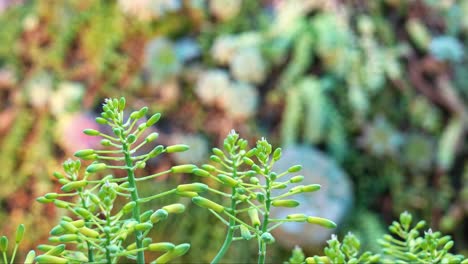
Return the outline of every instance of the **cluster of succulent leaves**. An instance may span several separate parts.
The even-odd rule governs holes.
[[[140,148],[155,141],[158,137],[158,133],[152,133],[143,138],[144,132],[159,120],[160,114],[155,114],[142,122],[149,108],[145,107],[131,113],[127,119],[124,114],[125,99],[106,99],[101,117],[96,118],[96,122],[111,127],[112,135],[92,129],[83,130],[86,135],[102,137],[101,143],[105,150],[84,149],[76,152],[75,156],[85,160],[93,160],[83,173],[80,169],[81,161],[68,160],[63,165],[64,173],[53,174],[60,184],[62,193],[48,193],[36,200],[42,203],[53,203],[56,207],[66,209],[71,215],[63,216],[58,225],[50,231],[49,242],[59,245],[41,245],[37,248],[45,253],[35,257],[38,263],[71,263],[96,262],[115,263],[122,258],[133,259],[140,263],[145,263],[144,251],[163,252],[154,262],[163,263],[186,253],[191,246],[186,243],[175,245],[169,242],[154,242],[148,235],[153,226],[164,220],[170,215],[184,212],[185,206],[178,203],[168,205],[156,210],[141,211],[142,204],[161,197],[175,193],[177,189],[165,191],[145,197],[140,195],[138,186],[154,178],[178,171],[176,167],[155,174],[137,177],[138,170],[144,168],[147,161],[163,153],[173,153],[187,150],[189,146],[183,145],[162,146],[158,145],[146,154],[137,152]],[[96,176],[107,169],[112,169],[115,173],[102,177]],[[124,170],[126,177],[115,176],[116,170]],[[123,199],[124,204],[120,206],[115,200]]]
[[[336,224],[327,219],[303,214],[291,214],[282,219],[271,218],[270,211],[272,207],[284,207],[288,208],[295,207],[300,204],[298,200],[288,199],[293,195],[301,193],[314,192],[320,189],[319,184],[289,186],[302,182],[305,176],[297,175],[292,177],[288,180],[282,180],[284,176],[301,171],[301,165],[296,165],[291,167],[286,171],[277,172],[273,171],[273,164],[281,158],[281,148],[272,149],[271,145],[264,139],[259,140],[254,148],[249,149],[247,140],[240,138],[236,132],[232,131],[224,140],[223,149],[213,148],[213,154],[210,158],[218,167],[206,164],[199,169],[194,169],[193,174],[203,177],[209,177],[224,187],[227,191],[210,190],[220,195],[228,201],[226,207],[200,196],[193,197],[192,200],[195,204],[208,209],[227,226],[226,240],[211,263],[217,263],[221,260],[233,241],[256,239],[258,243],[259,254],[258,263],[264,263],[268,244],[274,243],[275,239],[270,231],[288,222],[306,222],[320,225],[326,228],[335,228]],[[283,194],[273,195],[272,190],[284,190]]]
[[[11,72],[17,79],[11,87],[2,91],[1,113],[16,113],[9,129],[0,130],[0,156],[1,170],[0,203],[9,205],[0,214],[2,219],[13,210],[31,211],[24,220],[27,227],[48,225],[40,210],[17,206],[14,201],[21,193],[16,191],[28,187],[39,193],[44,188],[53,189],[46,176],[59,166],[56,161],[63,149],[60,139],[53,133],[68,111],[53,116],[47,107],[36,107],[32,101],[44,90],[28,85],[44,74],[51,80],[49,90],[59,90],[57,83],[72,81],[83,84],[84,105],[69,103],[73,110],[93,111],[98,100],[122,90],[132,105],[145,101],[168,111],[167,117],[178,119],[179,102],[196,105],[196,117],[180,127],[202,130],[206,122],[197,121],[220,116],[205,115],[192,89],[196,82],[184,75],[193,68],[205,70],[219,67],[227,72],[226,65],[219,65],[211,55],[217,39],[227,36],[242,39],[253,36],[261,41],[254,47],[264,64],[263,70],[251,74],[263,75],[264,82],[249,84],[259,91],[261,105],[257,114],[250,117],[253,122],[236,123],[238,130],[262,131],[272,128],[277,129],[269,137],[273,142],[296,143],[319,146],[339,161],[353,179],[358,204],[365,208],[386,196],[393,201],[390,214],[409,208],[425,218],[435,215],[433,211],[443,211],[447,231],[458,231],[467,214],[463,208],[468,184],[456,189],[453,183],[460,179],[466,151],[459,142],[465,132],[464,107],[453,107],[440,99],[451,94],[463,102],[467,100],[466,62],[463,51],[466,45],[459,41],[467,35],[466,0],[454,1],[448,6],[445,1],[337,1],[330,5],[308,9],[308,3],[321,1],[275,1],[289,4],[277,10],[254,1],[232,0],[241,6],[235,16],[227,17],[214,13],[207,1],[182,1],[190,4],[152,20],[141,21],[139,17],[120,10],[120,1],[28,1],[1,11],[0,52],[0,67]],[[160,100],[160,92],[170,90],[156,88],[144,78],[168,72],[166,80],[178,83],[185,96],[168,102]],[[181,63],[176,53],[179,41],[187,36],[195,36],[202,55],[188,63]],[[144,65],[152,53],[143,54],[141,45],[156,36],[169,46],[169,53],[160,52],[162,58],[169,58],[171,63],[156,59],[149,67]],[[30,242],[41,238],[41,228],[25,240]],[[219,130],[206,131],[210,138],[220,137]],[[225,74],[236,84],[241,74]],[[288,22],[279,34],[274,33],[284,21]],[[279,26],[273,21],[276,17],[284,17]],[[203,3],[198,7],[190,6],[194,2]],[[172,122],[175,129],[183,122]],[[462,235],[454,240],[467,241]],[[0,220],[3,229],[8,224]],[[449,213],[464,210],[463,214]],[[18,150],[23,145],[28,151]],[[232,13],[232,6],[225,9]]]
[[[323,256],[305,257],[300,248],[295,248],[288,263],[293,264],[300,264],[304,263],[311,264],[342,263],[435,263],[468,263],[468,260],[462,255],[455,255],[448,252],[455,245],[452,239],[449,235],[444,236],[439,232],[434,232],[430,229],[426,230],[422,236],[421,231],[426,225],[425,221],[420,221],[414,225],[412,222],[412,215],[406,211],[401,213],[399,221],[394,221],[389,227],[389,234],[385,234],[382,238],[377,241],[380,246],[380,252],[374,253],[369,251],[361,252],[361,242],[354,234],[350,233],[346,234],[341,243],[335,234],[331,239],[327,241]]]

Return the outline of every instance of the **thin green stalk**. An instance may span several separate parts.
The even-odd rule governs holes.
[[[3,252],[3,256],[4,262],[6,264],[8,263],[7,260],[6,252]]]
[[[235,228],[236,222],[234,218],[230,217],[229,220],[229,225],[227,234],[224,242],[222,246],[215,257],[211,262],[211,264],[215,264],[220,262],[219,261],[223,258],[231,244],[233,239],[234,230]],[[236,205],[236,201],[233,199],[231,201],[231,206],[230,208],[231,212],[235,213]],[[236,193],[236,192],[235,188],[232,188],[232,198]]]
[[[15,259],[18,248],[18,244],[16,243],[14,248],[13,253],[10,260],[10,264],[13,264],[14,259]]]
[[[132,215],[135,220],[139,223],[141,222],[140,217],[140,208],[138,192],[136,186],[135,176],[133,167],[133,163],[129,151],[129,147],[127,143],[123,143],[122,148],[125,156],[125,160],[127,168],[129,187],[132,188],[131,197],[132,201],[136,203],[135,207],[133,209]],[[142,240],[143,240],[142,232],[137,230],[135,232],[137,249],[143,248]],[[137,256],[137,264],[144,264],[145,262],[144,251],[138,251]]]
[[[94,255],[92,246],[91,246],[89,241],[86,241],[88,250],[88,260],[90,263],[94,262]],[[86,208],[84,209],[88,210],[88,207],[87,207],[81,191],[81,188],[79,193],[81,200],[83,208]],[[85,226],[89,228],[90,227],[90,223],[89,220],[85,220]]]
[[[109,246],[111,245],[110,236],[108,232],[106,232],[106,242],[107,240],[106,255],[107,263],[110,264],[112,263],[112,261]],[[107,225],[110,229],[110,214],[111,213],[107,212]]]
[[[271,196],[270,198],[271,192],[270,180],[267,176],[266,179],[266,191],[265,208],[265,212],[261,230],[263,235],[267,231],[269,221],[269,217],[271,202]],[[260,239],[259,247],[259,251],[258,264],[263,264],[265,263],[266,251],[266,242]]]

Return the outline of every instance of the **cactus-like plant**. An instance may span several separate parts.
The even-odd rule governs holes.
[[[227,187],[228,191],[209,188],[207,189],[228,199],[230,205],[224,206],[200,196],[193,197],[192,201],[196,204],[207,209],[227,225],[227,233],[224,243],[211,263],[219,263],[229,248],[232,241],[257,239],[259,251],[258,258],[258,263],[265,263],[267,248],[268,244],[274,243],[276,239],[272,236],[271,231],[283,224],[289,222],[306,222],[320,225],[327,228],[335,228],[336,224],[327,219],[301,214],[292,214],[283,219],[272,218],[270,211],[272,207],[298,207],[299,202],[288,198],[298,193],[313,192],[320,189],[320,185],[316,184],[308,185],[299,185],[288,189],[289,185],[299,183],[303,180],[303,176],[298,175],[286,180],[280,180],[283,176],[300,171],[302,166],[296,165],[283,172],[275,172],[272,168],[275,162],[281,158],[281,149],[277,148],[273,152],[272,146],[264,139],[259,140],[254,148],[249,149],[247,140],[240,138],[238,134],[233,131],[224,139],[224,150],[214,148],[211,160],[221,166],[217,167],[207,164],[193,171],[197,176],[209,177]],[[285,189],[284,193],[275,196],[272,190]]]
[[[125,98],[119,99],[106,99],[101,116],[96,118],[96,123],[109,126],[112,130],[113,136],[94,129],[83,130],[86,135],[103,138],[101,143],[105,150],[85,149],[74,153],[77,158],[94,161],[86,168],[84,174],[80,169],[82,163],[78,160],[68,160],[62,165],[66,174],[58,173],[54,174],[60,184],[62,193],[48,193],[36,200],[43,203],[54,203],[56,207],[66,209],[73,216],[63,216],[58,225],[51,230],[49,241],[59,245],[40,245],[38,249],[45,252],[34,259],[39,263],[81,263],[85,262],[100,263],[116,263],[120,258],[135,259],[137,263],[145,263],[145,251],[154,251],[163,253],[154,262],[163,263],[186,253],[191,245],[185,243],[177,245],[167,242],[153,242],[148,233],[157,223],[166,219],[168,215],[182,213],[185,209],[184,205],[178,203],[167,205],[157,210],[142,211],[142,204],[161,197],[189,189],[193,192],[204,189],[202,184],[196,184],[202,188],[195,190],[184,185],[146,197],[140,195],[138,185],[165,174],[190,172],[195,165],[182,165],[154,174],[137,178],[137,171],[145,167],[147,161],[163,153],[171,153],[184,151],[188,149],[187,145],[155,146],[149,153],[143,154],[135,152],[146,145],[154,142],[158,137],[158,133],[152,133],[142,139],[143,133],[160,119],[159,113],[153,115],[144,122],[139,122],[146,114],[149,108],[145,107],[131,113],[128,119],[124,118]],[[111,170],[123,170],[127,176],[121,177],[111,174],[101,178],[96,175]],[[121,207],[114,202],[119,198],[127,202]],[[74,248],[66,248],[65,244],[75,244]]]

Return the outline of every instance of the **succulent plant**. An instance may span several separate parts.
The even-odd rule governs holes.
[[[262,83],[266,77],[267,65],[260,52],[257,48],[244,48],[236,51],[230,63],[230,70],[234,78],[238,79],[237,80],[249,83],[258,84]]]
[[[242,6],[243,1],[241,0],[210,0],[209,3],[209,8],[211,13],[218,19],[222,21],[226,21],[232,19],[238,15],[240,13]]]
[[[181,0],[119,0],[118,2],[119,6],[123,12],[129,15],[136,17],[141,20],[145,20],[158,19],[162,17],[167,13],[178,11],[182,5]]]
[[[155,86],[159,85],[170,78],[174,77],[180,73],[182,66],[182,62],[173,43],[168,38],[162,37],[157,37],[149,42],[146,46],[145,51],[144,72],[146,77],[151,85]]]
[[[225,92],[229,89],[231,84],[229,79],[229,75],[224,70],[218,69],[214,69],[212,70],[208,70],[202,73],[199,77],[196,84],[195,89],[196,94],[203,104],[210,105],[223,105],[221,98]]]
[[[462,44],[455,38],[451,36],[440,36],[432,39],[429,45],[429,50],[432,55],[439,60],[443,61],[454,62],[459,62],[463,59],[464,51]]]

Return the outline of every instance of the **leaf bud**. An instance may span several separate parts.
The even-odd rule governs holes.
[[[263,203],[265,200],[265,195],[263,194],[264,193],[258,192],[256,194],[256,199],[261,203]]]
[[[140,215],[140,220],[141,222],[145,222],[149,220],[150,220],[151,215],[155,212],[151,209],[146,211]]]
[[[152,133],[146,137],[145,142],[147,143],[152,142],[158,138],[159,134],[155,132]]]
[[[55,236],[62,235],[65,233],[65,229],[60,225],[58,225],[56,226],[50,230],[50,234]]]
[[[273,154],[273,159],[274,161],[278,161],[281,158],[282,152],[281,148],[276,148]]]
[[[255,156],[256,150],[257,152],[256,148],[254,148],[250,150],[244,155],[247,157],[252,157],[254,154]]]
[[[85,237],[95,238],[99,237],[99,233],[96,231],[92,229],[85,227],[81,227],[83,228],[79,228],[79,232],[85,236],[87,236]]]
[[[100,117],[96,117],[95,119],[96,123],[103,125],[109,124],[108,123],[108,121],[104,118]]]
[[[150,216],[150,220],[152,223],[156,223],[160,221],[164,220],[168,217],[168,213],[167,211],[162,209],[158,209]]]
[[[40,264],[65,264],[69,262],[68,259],[63,258],[55,256],[47,255],[40,255],[35,258],[35,261]]]
[[[308,218],[307,216],[307,222],[312,224],[316,224],[326,228],[333,229],[331,228],[336,228],[336,224],[332,221],[324,218],[318,217],[309,216]]]
[[[220,149],[218,148],[214,148],[213,147],[212,152],[219,157],[224,157],[225,155],[223,151]]]
[[[148,250],[151,251],[169,251],[174,249],[175,247],[175,245],[171,243],[167,242],[160,242],[158,243],[153,243],[148,245]]]
[[[103,170],[107,168],[107,165],[104,163],[95,163],[90,165],[89,165],[86,170],[86,172],[91,173],[95,173],[99,171]]]
[[[292,183],[299,183],[303,181],[304,177],[304,176],[299,175],[297,176],[292,177],[289,181]]]
[[[105,147],[110,146],[111,146],[111,141],[107,139],[102,139],[100,142],[100,144],[103,146],[107,146]]]
[[[125,109],[126,103],[126,99],[123,97],[122,96],[119,100],[118,107],[119,111],[123,111]]]
[[[179,145],[174,145],[166,147],[166,152],[168,153],[183,152],[188,150],[189,148],[189,146],[188,145],[178,144]]]
[[[134,201],[132,201],[128,203],[123,206],[122,210],[124,214],[128,213],[132,211],[136,204],[136,202]]]
[[[135,142],[137,138],[135,134],[131,134],[129,135],[128,135],[127,139],[127,143],[129,144],[133,144]]]
[[[210,209],[218,213],[222,213],[224,211],[224,207],[219,204],[207,199],[203,197],[198,196],[192,198],[192,201],[197,205],[204,208]]]
[[[164,147],[161,145],[156,146],[149,154],[148,153],[149,158],[153,158],[157,156],[163,152],[164,151]]]
[[[275,189],[283,189],[287,188],[287,184],[285,183],[276,183],[272,185],[272,188]]]
[[[304,214],[291,214],[286,216],[286,219],[291,220],[293,220],[297,222],[305,222],[307,220],[307,216]]]
[[[272,206],[279,207],[288,207],[290,208],[299,206],[301,204],[298,201],[294,200],[274,200],[271,204]]]
[[[65,250],[65,244],[61,244],[56,246],[46,245],[40,245],[43,246],[42,250],[47,252],[45,254],[45,255],[58,256]]]
[[[171,168],[171,172],[174,173],[191,173],[194,172],[192,171],[198,167],[192,164],[185,164],[187,165],[182,165],[174,166]]]
[[[157,114],[152,115],[148,120],[146,123],[146,127],[150,127],[154,125],[154,124],[158,122],[161,116],[161,114],[159,113],[155,113]]]
[[[210,158],[210,160],[217,163],[221,163],[221,159],[217,156],[215,155],[211,155]]]
[[[91,214],[91,213],[87,210],[83,208],[79,207],[74,209],[75,213],[82,217],[86,220],[90,219],[92,215]]]
[[[69,233],[70,233],[74,234],[78,232],[78,228],[77,228],[72,224],[70,222],[62,221],[60,222],[60,226],[61,226]]]
[[[412,215],[410,214],[406,211],[402,213],[401,213],[400,217],[400,221],[402,225],[405,229],[408,229],[412,221]]]
[[[253,236],[252,235],[246,226],[242,225],[240,225],[240,227],[241,237],[246,240],[250,240]]]
[[[56,179],[62,179],[66,177],[62,174],[58,172],[54,172],[53,175]]]
[[[211,174],[207,171],[202,169],[195,168],[197,169],[193,169],[192,173],[193,171],[193,175],[194,174],[201,177],[209,177],[210,175]]]
[[[275,238],[268,232],[266,232],[261,235],[261,240],[265,242],[267,244],[271,244],[275,242]]]
[[[74,153],[75,158],[76,157],[81,158],[94,154],[96,152],[92,149],[83,149],[85,150],[81,150]]]
[[[217,169],[213,166],[208,164],[205,164],[201,166],[201,168],[209,172],[213,172]]]
[[[26,264],[30,264],[34,263],[34,261],[36,254],[34,250],[30,250],[26,256],[24,263]]]
[[[137,130],[140,132],[146,129],[147,128],[146,123],[141,123],[143,124],[138,125]]]
[[[84,132],[83,133],[89,136],[96,136],[100,135],[100,132],[96,130],[92,129],[86,129],[82,131]]]
[[[0,239],[0,251],[2,252],[6,252],[8,247],[8,238],[6,236],[2,236]]]
[[[196,192],[176,192],[176,195],[183,197],[187,197],[192,198],[198,196],[198,193]]]
[[[70,205],[66,202],[59,200],[54,200],[54,203],[56,207],[61,208],[68,208],[69,206]]]
[[[140,224],[136,224],[134,228],[136,229],[134,230],[141,231],[145,231],[151,229],[153,227],[152,223],[138,223]]]
[[[208,186],[206,184],[200,183],[192,183],[190,184],[183,184],[176,187],[178,188],[176,188],[178,192],[194,192],[198,193],[207,191],[208,190]]]
[[[239,182],[231,177],[223,174],[219,174],[218,177],[224,184],[231,187],[235,187],[239,185]]]
[[[256,185],[259,184],[259,179],[256,177],[250,177],[249,182]]]
[[[290,173],[294,173],[299,171],[303,168],[302,167],[301,165],[296,165],[291,167],[288,169],[289,174]]]
[[[114,134],[115,135],[119,137],[121,136],[123,131],[122,130],[121,128],[116,127],[115,126],[112,130]]]
[[[45,198],[51,200],[57,199],[58,198],[58,194],[56,193],[48,193],[44,195]]]
[[[144,169],[146,165],[146,162],[144,161],[138,161],[137,163],[136,161],[135,167],[139,169]]]
[[[243,159],[244,163],[248,165],[248,166],[252,166],[254,164],[253,160],[247,157],[244,157]]]
[[[168,213],[177,214],[183,213],[185,211],[185,207],[184,205],[179,203],[174,203],[176,204],[173,204],[162,207],[162,209],[168,212]]]
[[[70,192],[80,188],[84,187],[88,184],[87,181],[83,180],[80,181],[70,182],[66,184],[61,187],[61,190],[65,192]]]
[[[255,226],[255,227],[260,225],[260,220],[259,218],[257,209],[252,207],[248,209],[248,215],[253,226]]]
[[[58,237],[59,241],[62,242],[78,242],[79,240],[79,239],[78,235],[74,234],[65,234],[67,235],[62,235]]]
[[[269,175],[270,180],[275,181],[277,178],[277,174],[274,172],[270,172]]]
[[[304,192],[313,192],[317,191],[321,189],[321,185],[317,184],[309,184],[311,185],[301,186],[301,191]]]

